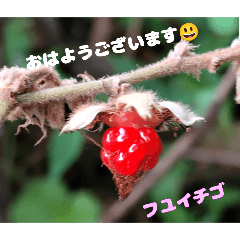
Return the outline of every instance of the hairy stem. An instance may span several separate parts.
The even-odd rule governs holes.
[[[157,77],[161,77],[167,75],[177,74],[181,72],[190,73],[198,77],[201,69],[206,69],[213,74],[219,66],[226,62],[238,60],[240,57],[240,43],[235,46],[217,50],[199,55],[191,54],[185,56],[183,55],[170,56],[163,60],[128,73],[124,73],[120,75],[115,75],[104,79],[100,79],[97,81],[76,84],[69,86],[62,86],[31,93],[20,94],[16,96],[17,101],[25,103],[35,103],[40,101],[59,100],[63,100],[69,97],[79,95],[77,96],[101,93],[109,93],[116,82],[119,84],[126,83],[133,84]]]
[[[237,72],[236,70],[236,98],[235,99],[238,104],[240,104],[240,66]]]
[[[11,103],[3,99],[1,100],[0,101],[0,122],[1,124],[4,120],[7,114],[8,114],[11,107]]]

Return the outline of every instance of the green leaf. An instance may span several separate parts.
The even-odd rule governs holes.
[[[238,22],[239,22],[237,17],[210,17],[212,18],[207,18],[207,22],[209,27],[215,34],[220,35],[226,37],[226,35],[229,36],[231,36],[238,32]]]
[[[152,31],[159,32],[159,40],[162,41],[161,44],[166,41],[163,36],[161,32],[163,30],[167,30],[170,26],[169,27],[169,23],[166,18],[156,18],[148,17],[144,19],[145,33],[146,34],[151,32]],[[176,26],[172,26],[170,27],[175,27]],[[142,36],[144,36],[143,34]]]
[[[226,209],[231,208],[237,206],[239,206],[240,198],[240,193],[238,188],[232,185],[225,184],[224,186],[223,184],[224,195],[223,197],[215,200],[212,199],[212,196],[216,195],[220,192],[216,191],[209,192],[209,196],[205,198],[204,199],[204,206],[207,206],[207,210],[205,215],[201,218],[199,222],[205,222],[203,223],[210,222],[215,222],[215,223],[220,221],[223,214]],[[215,186],[219,184],[218,182]],[[208,186],[211,187],[213,186]]]
[[[46,179],[35,179],[35,180],[27,184],[23,190],[20,194],[14,201],[10,203],[8,211],[8,216],[11,222],[15,222],[22,223],[27,222],[31,223],[58,222],[97,222],[99,218],[101,212],[102,206],[98,199],[93,195],[90,191],[82,190],[77,193],[72,193],[68,192],[62,182],[50,182]]]
[[[98,221],[100,216],[102,207],[100,202],[99,201],[90,191],[88,191],[84,190],[86,191],[81,191],[73,198],[72,203],[73,203],[72,208],[74,214],[77,221],[78,222],[87,222],[89,223]]]
[[[208,111],[208,107],[210,103],[213,98],[216,88],[217,87],[211,86],[207,87],[206,87],[201,91],[196,92],[195,99],[196,108],[195,111],[199,116],[203,116],[203,118],[206,114],[207,109]]]
[[[120,73],[121,73],[129,71],[136,69],[137,69],[137,64],[139,64],[139,62],[133,60],[123,55],[111,54],[110,53],[107,59],[109,63],[109,65],[113,68],[115,72]]]
[[[118,22],[122,27],[127,28],[128,26],[131,22],[133,18],[131,17],[121,17],[117,19]]]
[[[67,168],[71,166],[73,162],[77,160],[82,152],[85,142],[85,138],[78,132],[63,134],[64,135],[59,136],[59,131],[55,130],[53,133],[50,140],[48,152],[49,164],[49,171],[48,175],[50,179],[51,178],[57,179],[61,178],[64,173],[67,169]]]
[[[197,27],[202,26],[200,27],[205,27],[206,23],[205,24],[206,18],[200,17],[179,17],[181,18],[177,18],[178,22],[182,25],[186,24],[187,23],[192,23],[196,25]]]
[[[96,100],[102,102],[107,102],[108,100],[108,96],[107,95],[103,93],[104,94],[96,94],[95,97]]]
[[[6,58],[5,60],[10,67],[13,66],[17,65],[20,67],[26,67],[27,63],[26,58],[30,57],[30,51],[32,47],[35,43],[35,36],[34,36],[32,31],[31,31],[34,24],[34,23],[33,19],[29,18],[8,18],[5,25],[3,30],[4,34],[4,38],[3,45]]]
[[[153,79],[149,79],[151,80],[141,82],[134,85],[137,89],[141,89],[141,88],[145,90],[153,90],[153,91],[158,93],[160,97],[165,99],[165,98],[169,100],[169,87],[170,86],[166,85],[167,80],[165,79],[155,78]]]

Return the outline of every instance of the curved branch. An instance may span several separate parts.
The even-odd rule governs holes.
[[[96,81],[85,83],[81,83],[68,86],[64,86],[47,89],[38,92],[21,94],[16,96],[17,101],[24,103],[35,103],[41,101],[60,100],[64,100],[69,97],[75,95],[86,95],[100,93],[109,93],[116,84],[128,83],[131,84],[137,83],[157,77],[161,77],[167,75],[177,74],[183,72],[188,74],[191,73],[198,78],[201,71],[201,69],[208,69],[209,72],[213,73],[224,63],[240,59],[240,44],[223,49],[218,49],[214,51],[198,55],[191,52],[190,51],[196,47],[184,41],[182,41],[176,45],[173,52],[171,50],[167,58],[163,60],[128,73],[124,73],[120,75],[116,75]]]

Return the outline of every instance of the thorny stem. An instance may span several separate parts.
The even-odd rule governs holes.
[[[188,74],[191,73],[198,77],[201,69],[208,69],[209,72],[214,73],[218,67],[222,65],[223,63],[236,60],[240,58],[240,43],[234,47],[229,47],[224,49],[220,49],[210,52],[202,54],[188,56],[168,57],[154,64],[148,65],[142,68],[134,70],[128,73],[124,73],[120,75],[115,75],[104,79],[100,79],[96,81],[85,83],[73,84],[75,85],[57,87],[40,91],[38,92],[21,94],[16,96],[17,101],[24,103],[35,103],[41,101],[59,100],[63,100],[68,97],[74,95],[85,95],[101,93],[109,93],[114,85],[114,82],[119,84],[126,83],[132,84],[137,83],[157,77],[168,75],[177,74],[181,72],[184,72]]]

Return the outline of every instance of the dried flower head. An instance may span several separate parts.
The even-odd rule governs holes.
[[[21,128],[25,128],[27,131],[27,126],[31,124],[34,125],[38,125],[41,129],[43,133],[43,137],[36,143],[38,144],[45,136],[46,138],[47,132],[45,126],[49,126],[53,128],[58,128],[59,130],[64,126],[65,122],[65,111],[64,102],[62,101],[42,102],[42,101],[32,104],[19,103],[15,98],[18,94],[41,91],[45,89],[57,87],[64,85],[68,85],[76,83],[73,79],[61,81],[59,75],[53,68],[42,65],[39,69],[30,70],[28,69],[16,67],[8,68],[4,67],[0,72],[0,92],[1,100],[9,102],[9,110],[7,114],[3,120],[8,120],[13,121],[19,118],[26,119],[26,122],[18,127],[17,134],[19,133]]]
[[[203,120],[205,118],[199,117],[186,106],[178,102],[164,101],[160,99],[151,91],[139,91],[132,89],[131,91],[123,95],[119,94],[119,96],[109,99],[108,103],[98,103],[82,105],[72,114],[69,120],[62,130],[61,133],[69,131],[74,131],[83,128],[90,129],[94,127],[95,123],[100,122],[106,123],[109,127],[118,126],[126,126],[138,128],[145,127],[157,128],[161,131],[166,131],[172,128],[172,123],[180,124],[186,126],[190,126],[199,121]]]

